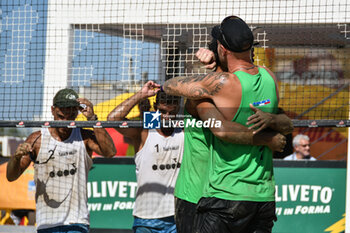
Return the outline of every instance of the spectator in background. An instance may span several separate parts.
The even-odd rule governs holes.
[[[312,160],[312,161],[316,160],[315,158],[310,155],[310,140],[308,136],[307,135],[299,134],[293,138],[293,145],[295,152],[292,154],[284,158],[284,160]]]

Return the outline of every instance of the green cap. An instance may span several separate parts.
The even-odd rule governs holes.
[[[77,100],[79,97],[77,93],[74,90],[66,88],[64,89],[62,89],[57,92],[53,100],[53,105],[59,107],[76,107],[80,105],[78,101]]]

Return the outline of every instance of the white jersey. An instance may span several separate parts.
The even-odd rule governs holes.
[[[184,140],[184,135],[181,129],[175,129],[173,134],[171,136],[165,137],[159,134],[155,129],[148,130],[148,135],[145,143],[143,147],[135,156],[136,172],[138,188],[136,198],[133,215],[140,218],[149,219],[161,218],[175,215],[174,214],[174,191],[175,185],[182,159]]]
[[[40,164],[34,164],[35,171],[36,195],[36,220],[38,229],[50,228],[55,226],[72,224],[76,223],[89,225],[89,212],[87,206],[87,187],[88,172],[92,165],[92,161],[87,152],[79,128],[73,129],[69,138],[62,142],[55,140],[46,127],[41,130],[41,145],[39,153],[36,160]]]

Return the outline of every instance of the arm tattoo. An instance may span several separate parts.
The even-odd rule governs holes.
[[[213,96],[219,92],[223,87],[228,79],[229,75],[228,73],[211,73],[204,75],[196,75],[185,77],[178,77],[170,79],[164,83],[164,88],[167,94],[184,96],[188,98],[194,99],[198,99],[207,98]]]

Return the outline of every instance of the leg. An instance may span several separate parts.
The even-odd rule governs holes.
[[[202,198],[199,202],[195,219],[195,233],[215,233],[220,232],[227,233],[225,232],[240,233],[247,233],[249,227],[257,209],[257,203],[253,202],[241,201],[232,201],[215,198]]]
[[[151,227],[153,222],[152,219],[144,219],[136,217],[134,217],[133,230],[134,233],[152,233]]]
[[[161,218],[155,219],[144,219],[136,217],[134,217],[134,220],[133,229],[135,233],[176,233],[176,227],[175,223],[174,216],[170,216],[168,217]]]
[[[142,226],[138,227],[133,227],[133,229],[134,233],[152,233],[152,230],[151,230],[146,227],[140,227]]]
[[[274,223],[277,219],[275,212],[275,202],[263,202],[258,204],[258,209],[256,214],[249,228],[249,232],[254,233],[271,233]]]
[[[48,228],[36,231],[39,233],[88,233],[89,231],[89,226],[84,224],[72,224],[70,225],[64,225],[51,228]]]
[[[197,213],[195,217],[193,229],[193,233],[219,233],[229,232],[225,230],[224,229],[226,228],[223,223],[222,219],[218,213],[205,210],[201,210],[201,211]]]
[[[193,226],[194,222],[194,217],[196,213],[196,204],[177,198],[175,198],[175,219],[177,231],[179,233],[191,233],[192,231]]]

